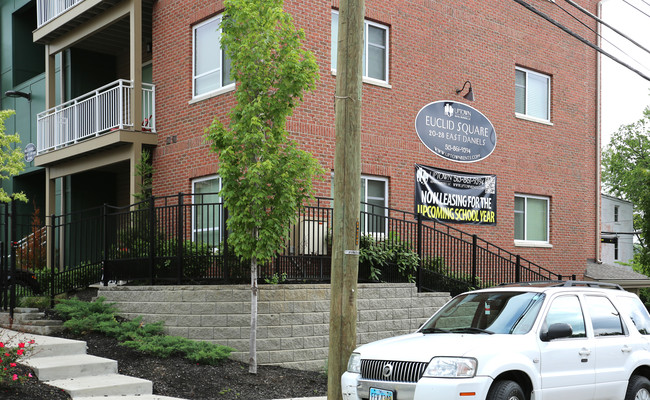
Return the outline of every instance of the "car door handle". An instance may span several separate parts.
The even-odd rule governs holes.
[[[622,352],[624,353],[628,353],[632,351],[632,348],[630,346],[626,345],[624,345],[621,349]]]
[[[588,349],[584,348],[580,350],[579,353],[580,356],[585,357],[589,356],[591,353],[592,352]]]

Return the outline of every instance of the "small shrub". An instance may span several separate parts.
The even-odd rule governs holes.
[[[159,336],[140,337],[134,340],[125,341],[122,345],[131,348],[163,358],[176,354],[181,355],[193,362],[201,364],[214,365],[221,361],[229,356],[233,349],[228,347],[204,342],[195,341],[177,336],[171,336],[157,335]]]

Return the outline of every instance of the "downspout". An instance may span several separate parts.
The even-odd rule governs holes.
[[[597,70],[596,89],[596,158],[595,166],[596,170],[595,186],[596,202],[597,210],[596,217],[595,263],[602,264],[601,255],[601,229],[602,231],[601,210],[601,160],[602,110],[601,111],[602,103],[602,55],[597,52],[596,65]],[[597,38],[598,47],[602,49],[602,25],[597,22],[598,33]],[[602,5],[605,0],[598,1],[598,14],[599,18],[603,19],[602,10]]]

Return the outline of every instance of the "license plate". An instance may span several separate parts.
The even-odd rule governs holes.
[[[370,388],[370,395],[369,400],[394,400],[394,395],[393,391],[386,390],[374,388]]]

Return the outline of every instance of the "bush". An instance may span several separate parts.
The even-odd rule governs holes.
[[[64,300],[54,308],[65,319],[64,326],[76,335],[80,335],[90,332],[97,332],[117,339],[122,345],[163,358],[175,354],[179,354],[194,362],[213,365],[228,357],[234,349],[219,345],[203,342],[197,342],[181,337],[164,335],[163,322],[144,324],[141,316],[129,321],[115,316],[116,309],[114,304],[105,303],[105,298],[101,297],[95,301],[88,303],[76,299]]]
[[[17,360],[21,359],[27,356],[30,351],[31,347],[35,342],[34,340],[30,340],[28,343],[20,342],[17,347],[12,347],[6,346],[4,342],[0,342],[0,387],[4,386],[8,386],[15,383],[21,383],[27,377],[23,376],[20,376],[14,371],[17,366]],[[31,377],[31,373],[27,376]]]
[[[398,233],[391,232],[386,240],[378,240],[370,235],[365,235],[361,237],[360,244],[360,271],[366,270],[371,281],[382,281],[382,276],[390,274],[395,276],[388,278],[392,281],[403,281],[414,283],[420,260],[420,257],[413,251],[410,243],[401,239]]]

